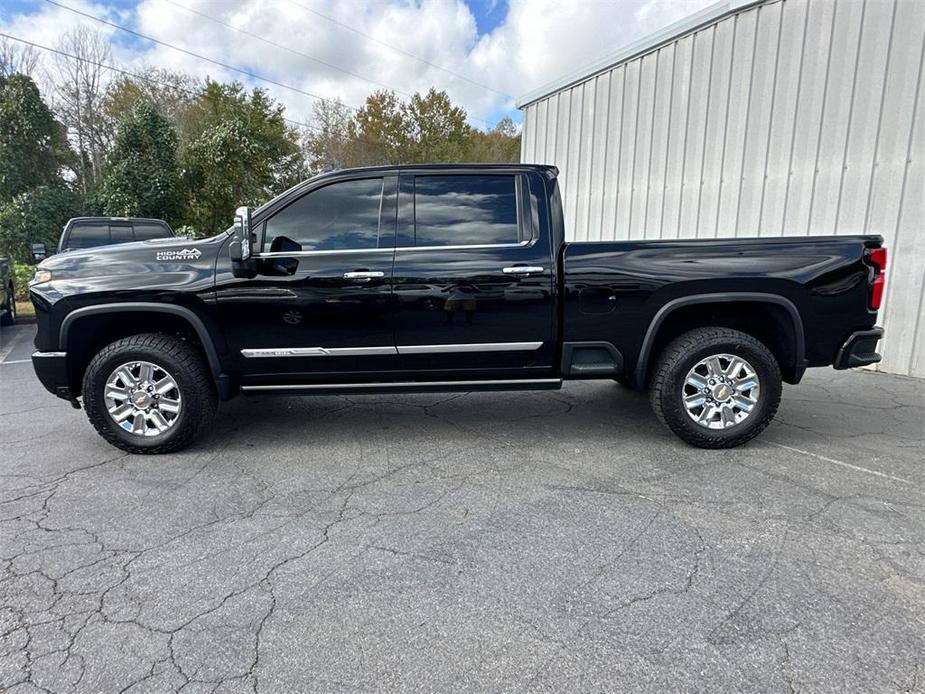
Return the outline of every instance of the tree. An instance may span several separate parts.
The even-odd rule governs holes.
[[[50,249],[56,247],[60,234],[67,220],[82,213],[80,195],[61,184],[36,187],[19,195],[0,208],[0,255],[6,255],[20,262],[27,262],[30,256],[30,243],[42,242]]]
[[[317,127],[313,130],[307,131],[303,139],[303,145],[306,152],[308,169],[312,172],[319,172],[328,167],[341,168],[353,166],[356,154],[351,132],[354,126],[350,110],[340,99],[316,101],[314,107],[314,121]]]
[[[16,74],[33,75],[38,67],[39,61],[38,51],[32,45],[17,43],[4,37],[0,37],[0,76],[7,77]]]
[[[301,133],[288,126],[283,118],[283,108],[260,89],[255,89],[248,94],[241,84],[224,84],[208,81],[196,102],[185,115],[184,130],[186,141],[180,152],[185,174],[184,186],[187,198],[186,221],[203,234],[215,233],[230,224],[235,207],[260,203],[303,179],[306,173],[303,153],[300,146]]]
[[[72,153],[68,147],[63,127],[54,118],[51,112],[42,99],[33,80],[28,76],[18,74],[7,77],[0,76],[0,205],[35,186],[46,185],[59,181],[62,167],[72,162]]]
[[[469,132],[465,160],[473,162],[519,162],[521,139],[512,120],[507,117],[500,120],[494,128],[486,132],[474,129]]]
[[[175,127],[147,101],[139,101],[128,115],[119,123],[112,149],[108,156],[106,174],[95,196],[96,205],[103,214],[110,216],[137,216],[162,218],[174,224],[179,221],[182,209],[182,195],[179,164],[177,154],[178,137]]]
[[[363,163],[368,165],[401,163],[408,160],[408,134],[401,108],[402,104],[393,91],[377,91],[367,97],[364,107],[357,112],[350,129],[350,137],[354,144],[354,164]]]
[[[113,124],[106,116],[103,106],[106,92],[105,70],[100,64],[111,64],[112,58],[109,43],[100,33],[80,25],[63,35],[57,46],[61,51],[76,56],[77,60],[60,54],[56,58],[57,74],[53,77],[54,91],[53,106],[73,137],[79,160],[76,170],[78,187],[85,193],[91,191],[102,177],[102,168],[113,131]]]
[[[305,136],[305,146],[311,171],[318,171],[327,165],[339,167],[384,164],[475,161],[482,162],[511,162],[519,160],[520,138],[511,119],[502,119],[492,130],[485,132],[474,129],[466,123],[467,115],[463,108],[453,105],[446,93],[432,89],[424,95],[416,94],[405,104],[393,92],[379,91],[368,96],[363,108],[354,116],[338,101],[323,101],[316,104],[314,111],[316,129]]]
[[[408,140],[408,147],[403,160],[410,162],[451,162],[460,161],[465,155],[467,139],[471,129],[466,122],[467,115],[465,110],[452,104],[446,92],[431,88],[426,95],[414,94],[408,103],[402,106],[401,111]]]
[[[148,67],[136,72],[137,76],[123,75],[115,79],[108,85],[104,100],[103,109],[108,120],[117,123],[127,117],[139,102],[144,101],[152,105],[179,129],[187,111],[195,102],[203,86],[195,77],[179,72],[152,67]]]

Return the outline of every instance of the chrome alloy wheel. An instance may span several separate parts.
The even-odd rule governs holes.
[[[147,361],[131,361],[123,364],[114,369],[107,379],[104,394],[105,403],[110,416],[119,427],[138,436],[155,436],[169,430],[178,421],[182,406],[179,388],[174,378],[162,367]]]
[[[688,372],[682,387],[682,398],[688,416],[699,425],[709,429],[726,429],[745,421],[760,401],[760,382],[752,365],[742,358],[731,354],[716,354],[702,359]]]

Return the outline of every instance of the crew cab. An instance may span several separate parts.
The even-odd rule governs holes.
[[[218,402],[242,393],[304,394],[557,389],[568,379],[611,379],[638,390],[648,389],[655,414],[682,439],[698,447],[725,448],[745,443],[765,428],[777,410],[783,382],[798,384],[807,367],[849,368],[877,362],[876,345],[883,332],[875,324],[883,293],[886,252],[878,235],[697,240],[567,242],[555,167],[536,165],[423,165],[334,171],[307,180],[253,211],[239,207],[231,229],[210,239],[149,241],[61,254],[40,263],[29,291],[39,320],[33,367],[47,390],[84,408],[96,430],[116,447],[143,454],[175,450],[191,442],[213,417]]]

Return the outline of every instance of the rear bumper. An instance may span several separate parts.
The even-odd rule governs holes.
[[[64,399],[71,400],[73,399],[69,391],[66,360],[67,356],[66,352],[45,352],[37,351],[32,354],[32,361],[34,370],[39,380],[46,389],[53,394]]]
[[[878,342],[883,336],[883,329],[879,327],[852,333],[837,353],[833,367],[838,370],[863,366],[880,362],[882,356],[875,351]]]

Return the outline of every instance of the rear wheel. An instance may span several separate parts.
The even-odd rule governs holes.
[[[182,339],[158,334],[142,334],[121,339],[107,346],[93,358],[84,375],[82,392],[88,417],[99,434],[113,445],[131,453],[164,453],[178,450],[192,442],[211,421],[217,408],[217,396],[208,368],[198,351]]]
[[[701,448],[731,448],[749,441],[766,428],[776,413],[781,395],[781,374],[776,360],[764,344],[749,335],[727,328],[701,328],[683,334],[668,345],[660,356],[651,380],[650,400],[657,417],[684,441]]]

